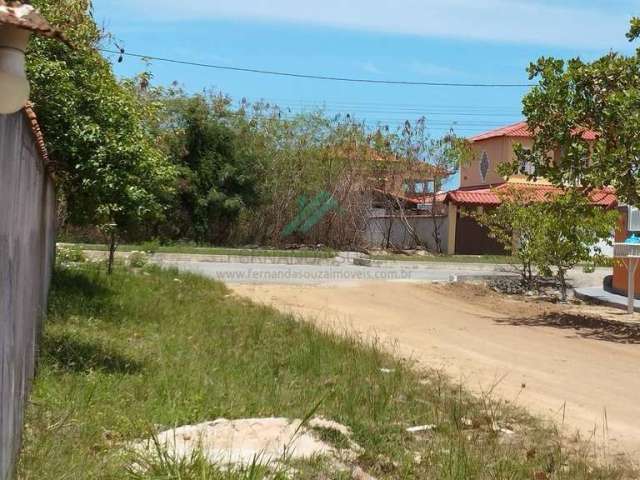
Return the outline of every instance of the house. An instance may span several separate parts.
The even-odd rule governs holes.
[[[364,234],[364,241],[370,248],[397,249],[404,250],[419,247],[427,247],[432,250],[446,249],[448,231],[446,209],[443,202],[445,194],[433,191],[437,186],[436,179],[447,175],[435,170],[433,166],[420,161],[399,158],[395,156],[381,157],[377,154],[368,187],[371,194],[371,206]]]
[[[626,206],[620,206],[619,209],[620,214],[618,222],[618,227],[615,233],[615,243],[624,243],[634,232],[637,236],[638,220],[638,216],[640,213],[637,209],[631,209]],[[618,259],[614,262],[613,273],[610,284],[605,283],[605,289],[617,294],[628,296],[629,288],[628,282],[629,278],[628,273],[629,264],[627,260]],[[634,296],[640,299],[640,268],[635,269]],[[630,229],[629,215],[630,209],[633,213],[632,218],[632,224]]]
[[[507,179],[500,175],[499,168],[501,164],[514,162],[515,158],[514,147],[519,144],[529,149],[533,144],[533,136],[525,121],[509,125],[468,138],[473,152],[473,160],[460,168],[460,188],[447,193],[444,202],[447,206],[448,224],[448,233],[447,254],[481,255],[486,254],[505,254],[504,247],[488,236],[488,231],[467,213],[498,207],[502,201],[501,193],[513,188],[523,190],[536,201],[545,201],[549,194],[561,191],[545,180],[529,181],[526,175],[515,175]],[[614,208],[618,205],[615,194],[610,188],[591,193],[590,198],[594,204],[607,208]],[[595,132],[588,131],[583,133],[584,140],[591,141],[596,138]],[[528,173],[533,173],[530,166],[524,165],[523,170]]]

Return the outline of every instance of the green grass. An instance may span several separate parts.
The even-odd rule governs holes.
[[[282,471],[271,477],[259,464],[238,472],[229,472],[206,463],[200,456],[180,463],[163,457],[153,461],[143,470],[132,470],[122,446],[155,430],[216,419],[277,416],[303,418],[319,403],[318,413],[352,427],[355,439],[366,451],[357,458],[358,465],[379,479],[506,480],[529,480],[544,471],[553,480],[627,479],[621,467],[598,467],[587,462],[585,450],[573,443],[571,451],[562,447],[559,434],[521,411],[487,397],[473,398],[438,373],[414,371],[411,364],[393,358],[377,344],[331,334],[268,308],[234,298],[223,285],[200,277],[152,268],[132,273],[120,266],[111,278],[106,276],[100,265],[56,269],[31,404],[28,409],[23,449],[19,464],[20,480],[110,479],[141,480],[159,479],[192,480],[287,478]],[[297,466],[297,478],[350,478],[349,474],[333,472],[324,461],[316,460]],[[406,427],[434,423],[438,428],[427,435],[406,433]],[[507,438],[492,431],[492,423],[517,431]],[[329,432],[319,432],[325,439],[338,443],[345,441]]]
[[[278,257],[317,258],[333,258],[337,253],[333,250],[329,249],[307,250],[288,250],[266,249],[250,249],[234,248],[212,247],[201,247],[186,245],[178,245],[164,246],[140,244],[141,245],[131,245],[125,244],[118,246],[118,251],[124,252],[139,251],[152,251],[152,253],[171,253],[192,254],[215,255],[247,256]],[[102,244],[68,244],[84,250],[103,251],[107,251],[107,246]]]
[[[472,263],[495,264],[513,264],[518,263],[517,258],[509,256],[493,255],[437,255],[431,256],[392,254],[388,255],[375,255],[371,256],[372,259],[377,260],[424,262],[457,263]]]

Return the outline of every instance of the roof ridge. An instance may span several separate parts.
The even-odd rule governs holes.
[[[49,157],[44,137],[31,102],[29,102],[24,106],[23,111],[29,123],[35,142],[39,154],[44,164],[46,170],[52,178],[55,178],[53,173],[55,169],[55,164]]]
[[[485,132],[480,133],[469,138],[471,142],[487,139],[499,137],[507,136],[515,130],[520,129],[526,129],[528,132],[528,125],[525,119],[520,121],[493,129]]]

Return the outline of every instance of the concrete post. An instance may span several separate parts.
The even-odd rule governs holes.
[[[450,255],[455,255],[456,237],[457,219],[458,213],[458,209],[456,205],[451,202],[448,205],[448,244],[447,253]]]
[[[635,274],[637,267],[639,258],[635,257],[630,257],[628,260],[628,297],[627,310],[628,314],[633,314],[635,310]]]

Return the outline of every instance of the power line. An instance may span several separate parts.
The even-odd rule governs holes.
[[[483,88],[528,88],[534,86],[534,84],[465,83],[441,82],[404,81],[398,80],[381,80],[358,78],[345,77],[322,75],[313,75],[240,67],[235,67],[203,63],[132,53],[100,48],[98,50],[105,53],[176,64],[239,72],[295,78],[316,80],[346,82],[351,83],[377,84],[390,85],[419,86],[456,87]]]

